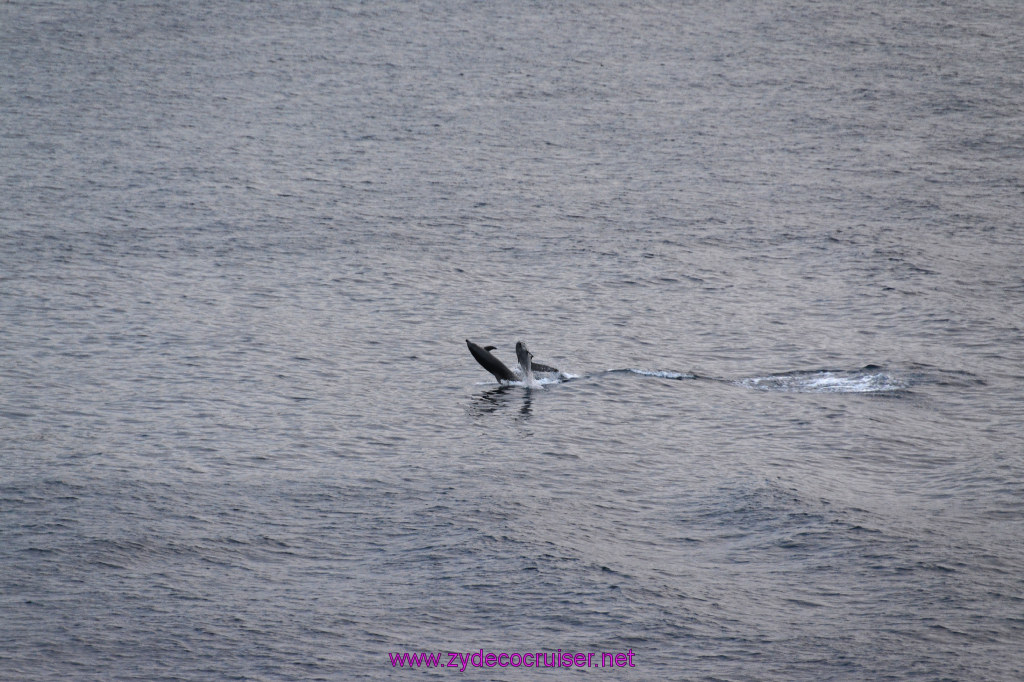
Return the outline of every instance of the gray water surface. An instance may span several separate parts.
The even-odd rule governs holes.
[[[1024,13],[1017,2],[361,3],[216,2],[9,2],[0,4],[0,677],[6,680],[369,679],[411,676],[393,669],[388,652],[632,652],[635,667],[590,672],[608,679],[1019,679],[1024,677],[1024,224]],[[514,366],[516,339],[567,375],[534,388],[498,384],[466,351],[467,337]],[[549,679],[568,671],[499,667],[430,671],[435,678]]]

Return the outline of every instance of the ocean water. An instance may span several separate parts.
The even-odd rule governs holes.
[[[587,671],[604,679],[822,680],[839,679],[1016,680],[1024,675],[1024,12],[1015,0],[876,2],[230,2],[6,2],[0,5],[0,678],[7,680],[367,680],[410,677],[388,654],[424,652],[633,652],[633,667]],[[469,338],[514,367],[516,340],[563,373],[536,386],[500,385],[466,351]],[[555,679],[566,669],[479,667],[419,671],[432,679]]]

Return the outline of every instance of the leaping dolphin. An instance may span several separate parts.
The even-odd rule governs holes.
[[[523,375],[523,381],[528,385],[533,385],[535,382],[533,375],[532,355],[523,341],[517,341],[516,346],[516,353]]]
[[[482,347],[466,339],[467,346],[473,356],[481,366],[493,375],[500,382],[508,382],[524,380],[532,384],[533,372],[547,372],[558,373],[558,369],[539,363],[533,362],[532,355],[521,340],[516,346],[517,357],[523,373],[522,377],[517,375],[493,355],[489,351],[494,349],[494,346]]]
[[[499,360],[489,352],[490,346],[486,349],[466,339],[466,343],[471,353],[480,365],[494,376],[499,382],[504,381],[515,381],[519,378]]]

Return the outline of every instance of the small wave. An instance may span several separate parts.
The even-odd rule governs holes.
[[[850,371],[821,370],[815,371],[797,372],[741,379],[736,384],[757,390],[806,393],[873,393],[898,391],[908,388],[907,383],[889,372],[881,371],[876,366],[862,370]]]
[[[609,372],[626,372],[643,376],[679,380],[697,378],[694,374],[666,371],[648,370],[631,368],[623,370],[609,370]]]

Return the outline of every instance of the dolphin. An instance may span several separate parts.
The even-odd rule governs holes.
[[[523,341],[517,341],[516,346],[516,352],[523,376],[523,381],[528,385],[534,385],[536,381],[533,376],[532,355]]]
[[[500,382],[509,382],[518,380],[518,377],[506,366],[499,360],[490,353],[489,349],[493,349],[493,346],[488,346],[486,349],[466,339],[467,346],[473,356],[481,366],[493,375]]]
[[[540,372],[559,373],[558,369],[541,363],[533,362],[533,357],[522,341],[516,344],[517,357],[523,372],[523,378],[516,374],[488,351],[495,350],[494,346],[482,347],[466,339],[467,346],[473,356],[481,366],[493,375],[500,382],[510,382],[525,379],[528,383],[532,383],[532,372]]]

